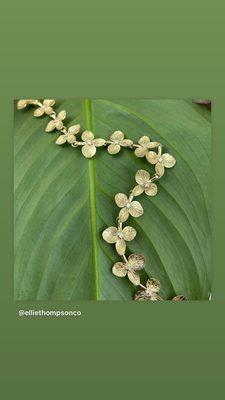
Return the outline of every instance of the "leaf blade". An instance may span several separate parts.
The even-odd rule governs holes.
[[[44,300],[48,299],[67,300],[87,299],[128,300],[132,298],[134,290],[126,278],[121,279],[112,275],[111,270],[112,264],[119,260],[113,247],[102,241],[101,233],[107,226],[114,225],[119,210],[113,200],[116,192],[128,193],[135,183],[134,176],[138,169],[149,169],[149,164],[142,159],[138,159],[127,149],[122,149],[119,154],[112,156],[102,149],[98,149],[95,159],[87,160],[82,157],[79,149],[73,149],[66,145],[60,146],[55,145],[56,134],[43,134],[48,118],[33,119],[31,111],[19,111],[15,116],[15,297],[20,300],[33,299]],[[150,135],[152,139],[162,141],[167,151],[175,156],[177,163],[173,170],[168,170],[160,182],[158,195],[151,199],[142,196],[138,198],[144,208],[144,216],[137,219],[129,218],[129,224],[137,230],[137,237],[129,245],[129,251],[141,253],[147,257],[146,273],[161,280],[162,294],[167,298],[171,298],[174,294],[181,293],[192,299],[206,299],[211,286],[211,195],[210,191],[211,128],[208,112],[207,118],[186,100],[113,100],[62,101],[59,108],[67,110],[67,115],[78,115],[70,123],[79,123],[83,129],[93,130],[96,137],[108,138],[112,132],[119,129],[125,133],[126,138],[136,141],[143,135]]]

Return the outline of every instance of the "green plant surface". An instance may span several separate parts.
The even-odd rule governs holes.
[[[120,153],[112,156],[105,149],[99,148],[95,157],[89,160],[84,158],[79,148],[73,148],[68,145],[57,146],[55,142],[58,132],[44,133],[49,117],[34,118],[33,108],[20,111],[15,110],[15,124],[14,205],[15,233],[14,296],[16,300],[131,300],[135,291],[128,279],[115,277],[111,271],[113,263],[120,260],[113,246],[103,241],[101,234],[106,227],[116,224],[118,209],[113,199],[117,192],[128,193],[135,184],[134,176],[138,169],[153,171],[153,167],[144,159],[136,158],[130,149],[122,149]],[[137,230],[137,237],[128,244],[128,253],[142,253],[146,258],[145,270],[142,274],[143,283],[147,275],[159,279],[161,283],[161,296],[169,300],[176,294],[183,294],[190,300],[207,300],[211,287],[211,134],[210,112],[188,100],[150,100],[101,99],[95,100],[70,100],[57,102],[56,111],[66,109],[67,115],[66,124],[80,123],[82,130],[91,129],[97,137],[108,138],[113,131],[122,130],[126,137],[136,141],[145,134],[163,144],[163,150],[173,155],[178,161],[173,169],[168,170],[158,183],[158,195],[151,198],[142,194],[138,199],[144,208],[144,216],[135,219],[131,218],[126,222]]]

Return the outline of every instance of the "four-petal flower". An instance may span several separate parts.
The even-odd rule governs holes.
[[[19,101],[18,99],[17,105],[17,109],[19,110],[23,109],[29,105],[37,105],[39,101],[40,100],[30,99],[20,99]]]
[[[147,300],[156,301],[161,299],[158,293],[160,289],[160,282],[156,279],[150,278],[152,279],[148,279],[146,283],[146,287],[144,290],[138,291],[135,295],[134,299],[137,300]]]
[[[171,300],[174,301],[185,301],[188,299],[184,296],[182,295],[178,295],[176,296]]]
[[[167,153],[165,153],[161,155],[156,153],[157,152],[149,151],[146,156],[147,160],[152,164],[155,165],[155,170],[156,172],[160,177],[164,175],[164,169],[167,168],[171,168],[175,165],[176,161],[174,157]]]
[[[107,151],[111,154],[116,154],[121,150],[121,146],[124,147],[128,147],[132,145],[133,143],[133,141],[129,139],[124,139],[124,136],[123,132],[119,131],[115,131],[110,137],[110,140],[111,142],[107,149]]]
[[[117,193],[115,197],[115,201],[117,205],[117,206],[121,208],[119,215],[119,219],[121,222],[125,222],[128,219],[129,215],[129,214],[134,217],[138,217],[142,215],[143,215],[144,211],[141,205],[138,201],[130,201],[126,195],[122,193]]]
[[[133,227],[128,226],[122,229],[123,228],[119,228],[113,227],[111,226],[104,230],[102,234],[103,239],[107,242],[111,244],[115,244],[116,250],[119,255],[124,255],[126,250],[126,241],[130,241],[133,240],[136,235],[136,231]]]
[[[61,145],[67,142],[68,143],[72,144],[75,143],[76,139],[76,137],[75,135],[79,132],[80,128],[80,125],[78,124],[76,125],[74,125],[68,128],[68,131],[64,134],[59,136],[57,140],[56,139],[56,144]]]
[[[134,152],[137,157],[142,157],[146,156],[149,151],[149,149],[154,148],[159,146],[159,142],[151,142],[150,138],[147,136],[142,136],[138,141],[139,146],[136,148]]]
[[[155,196],[157,193],[157,185],[151,181],[151,179],[150,175],[147,171],[143,170],[138,170],[135,176],[135,179],[138,184],[139,185],[135,186],[132,192],[133,196],[137,196],[143,193],[144,192],[149,196]]]
[[[52,120],[49,122],[45,130],[47,133],[51,132],[55,129],[60,130],[63,128],[63,122],[62,122],[66,117],[66,111],[62,110],[64,111],[60,111],[58,115]]]
[[[34,111],[34,116],[39,117],[43,115],[43,114],[47,114],[48,115],[52,114],[54,110],[53,110],[52,106],[55,104],[55,100],[50,99],[46,99],[42,102],[44,103]]]
[[[139,271],[144,267],[145,259],[142,255],[138,254],[131,254],[128,258],[127,262],[123,263],[122,262],[118,262],[113,265],[112,271],[114,275],[120,277],[124,277],[127,275],[130,281],[135,285],[139,285],[140,283],[140,277],[138,271]]]
[[[84,143],[83,144],[82,151],[83,155],[87,158],[89,158],[93,157],[96,153],[96,147],[100,147],[105,145],[105,139],[97,138],[95,140],[94,135],[91,131],[87,131],[87,130],[82,133],[81,137]]]

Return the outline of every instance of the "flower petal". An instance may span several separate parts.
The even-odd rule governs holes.
[[[81,137],[83,141],[89,141],[94,139],[94,134],[90,131],[86,130],[82,133]]]
[[[140,284],[140,278],[139,274],[135,271],[131,270],[132,271],[128,271],[127,275],[128,275],[129,280],[136,286]]]
[[[143,193],[144,192],[144,188],[140,185],[138,185],[134,187],[132,191],[132,194],[133,196],[137,196]]]
[[[38,105],[39,101],[40,100],[30,99],[20,99],[17,103],[17,109],[20,110],[24,108],[28,105],[30,104],[34,105]]]
[[[141,147],[136,148],[134,152],[134,154],[138,157],[143,157],[147,154],[148,150],[145,148],[141,146]]]
[[[29,99],[25,101],[27,101],[27,104],[38,105],[39,101],[40,100],[35,99],[37,100],[33,99]]]
[[[158,301],[163,299],[159,298],[161,297],[156,294],[157,293],[152,293],[152,294],[153,295],[149,296],[149,300],[154,301]]]
[[[127,271],[125,267],[125,264],[121,262],[118,262],[114,264],[112,269],[112,273],[116,276],[121,277],[125,277],[127,275]]]
[[[138,170],[135,176],[135,178],[136,182],[140,185],[145,185],[150,179],[150,175],[147,171],[143,170]]]
[[[159,157],[157,153],[152,151],[149,151],[146,155],[146,159],[152,164],[154,165],[155,164],[158,162]]]
[[[139,216],[143,215],[144,211],[142,205],[137,201],[132,201],[131,203],[131,207],[129,209],[129,214],[130,212],[131,216],[136,217],[141,217]]]
[[[150,142],[150,138],[147,136],[142,136],[138,141],[139,144],[145,147],[146,146],[148,146]]]
[[[158,293],[160,289],[160,282],[156,279],[152,278],[147,280],[146,285],[147,290],[150,290],[151,292]]]
[[[113,226],[109,227],[103,231],[102,236],[105,241],[111,244],[116,242],[118,238],[118,229],[115,227],[111,227]]]
[[[71,134],[67,134],[66,137],[67,142],[71,144],[73,144],[76,140],[76,139],[75,135]]]
[[[54,130],[56,126],[55,121],[56,120],[54,120],[50,121],[47,125],[46,130],[45,128],[45,132],[50,132]]]
[[[45,99],[43,102],[44,105],[48,107],[52,107],[55,103],[55,100],[51,99]]]
[[[149,300],[149,298],[146,294],[144,290],[143,290],[136,292],[134,296],[134,300],[138,301],[142,301]]]
[[[151,183],[149,187],[145,189],[145,193],[149,196],[155,196],[157,193],[158,189],[156,184],[155,183]]]
[[[27,105],[28,104],[26,99],[20,99],[17,103],[17,109],[19,110],[24,109]]]
[[[159,146],[161,144],[158,142],[150,142],[148,146],[149,149],[155,148]]]
[[[61,145],[65,143],[66,143],[67,139],[66,135],[61,135],[57,138],[56,143],[56,144]]]
[[[115,131],[110,137],[111,140],[114,141],[122,141],[124,139],[124,135],[123,132],[119,131]]]
[[[122,239],[118,239],[116,242],[116,250],[119,255],[121,255],[125,254],[126,248],[126,244],[124,240]]]
[[[93,144],[97,147],[99,147],[104,146],[105,142],[105,139],[99,138],[97,138],[93,140]]]
[[[118,144],[110,144],[107,149],[110,155],[111,154],[116,154],[121,150],[121,146]]]
[[[74,125],[68,128],[68,134],[71,134],[76,135],[80,130],[80,126],[81,125],[77,124],[75,125]]]
[[[128,201],[128,197],[125,194],[121,193],[117,193],[115,196],[115,201],[117,205],[117,206],[121,208],[126,206]]]
[[[167,168],[171,168],[175,165],[176,161],[174,157],[167,153],[165,153],[162,155],[163,165]]]
[[[89,158],[93,157],[96,153],[96,147],[93,145],[89,145],[87,144],[82,147],[82,151],[83,155],[87,158]]]
[[[57,116],[57,120],[58,119],[62,121],[66,118],[66,112],[67,111],[63,110],[62,111],[61,110]]]
[[[121,144],[122,147],[128,147],[132,145],[133,143],[133,141],[129,139],[126,139],[122,140],[120,144]]]
[[[124,222],[127,221],[127,220],[129,216],[129,212],[127,208],[125,207],[121,209],[119,213],[119,218],[120,222]]]
[[[178,295],[176,296],[171,300],[174,301],[184,301],[188,299],[184,296],[182,295]]]
[[[128,258],[128,263],[131,268],[135,270],[140,270],[144,267],[145,261],[145,257],[140,254],[131,254]]]
[[[156,174],[160,176],[160,177],[164,175],[164,171],[165,171],[164,167],[162,163],[158,162],[155,167]]]
[[[132,227],[128,226],[124,228],[122,232],[123,232],[124,236],[124,240],[126,241],[130,241],[133,240],[136,235],[136,230]]]
[[[37,107],[39,108],[35,109],[34,114],[35,117],[39,117],[43,115],[45,112],[45,111],[43,107]]]

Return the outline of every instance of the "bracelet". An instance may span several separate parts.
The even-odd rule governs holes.
[[[143,136],[135,143],[129,139],[125,139],[124,133],[120,131],[114,131],[108,140],[101,138],[95,138],[93,133],[88,130],[82,131],[80,140],[76,139],[80,131],[80,125],[76,124],[67,128],[64,124],[66,117],[66,111],[60,111],[57,115],[54,110],[55,100],[49,99],[42,100],[22,99],[17,102],[17,109],[21,110],[30,105],[35,106],[34,117],[40,117],[47,114],[51,119],[46,126],[45,132],[49,133],[55,130],[59,131],[60,135],[56,141],[57,145],[69,144],[73,148],[81,147],[81,151],[85,158],[91,158],[96,154],[97,148],[103,147],[106,148],[109,154],[114,155],[120,152],[122,148],[127,148],[133,150],[136,157],[144,158],[151,164],[155,166],[155,172],[151,177],[148,171],[141,169],[136,172],[135,178],[136,184],[130,191],[129,195],[122,193],[115,194],[115,203],[120,209],[117,220],[117,226],[110,226],[103,231],[102,236],[107,243],[115,245],[115,250],[122,260],[115,263],[112,268],[112,273],[117,277],[127,277],[134,286],[139,289],[134,296],[134,300],[144,301],[142,300],[159,301],[165,300],[159,295],[160,287],[160,283],[157,279],[150,277],[144,285],[141,282],[139,271],[144,269],[145,259],[143,255],[139,254],[134,254],[126,255],[126,242],[132,241],[135,237],[137,233],[133,227],[124,225],[130,216],[137,218],[143,215],[144,211],[142,205],[137,201],[134,198],[144,193],[148,196],[155,196],[158,191],[156,183],[164,174],[166,168],[171,168],[175,165],[176,161],[174,157],[167,153],[163,153],[163,148],[162,144],[156,141],[152,141],[148,136]],[[188,300],[182,295],[177,295],[171,300],[178,301]]]

